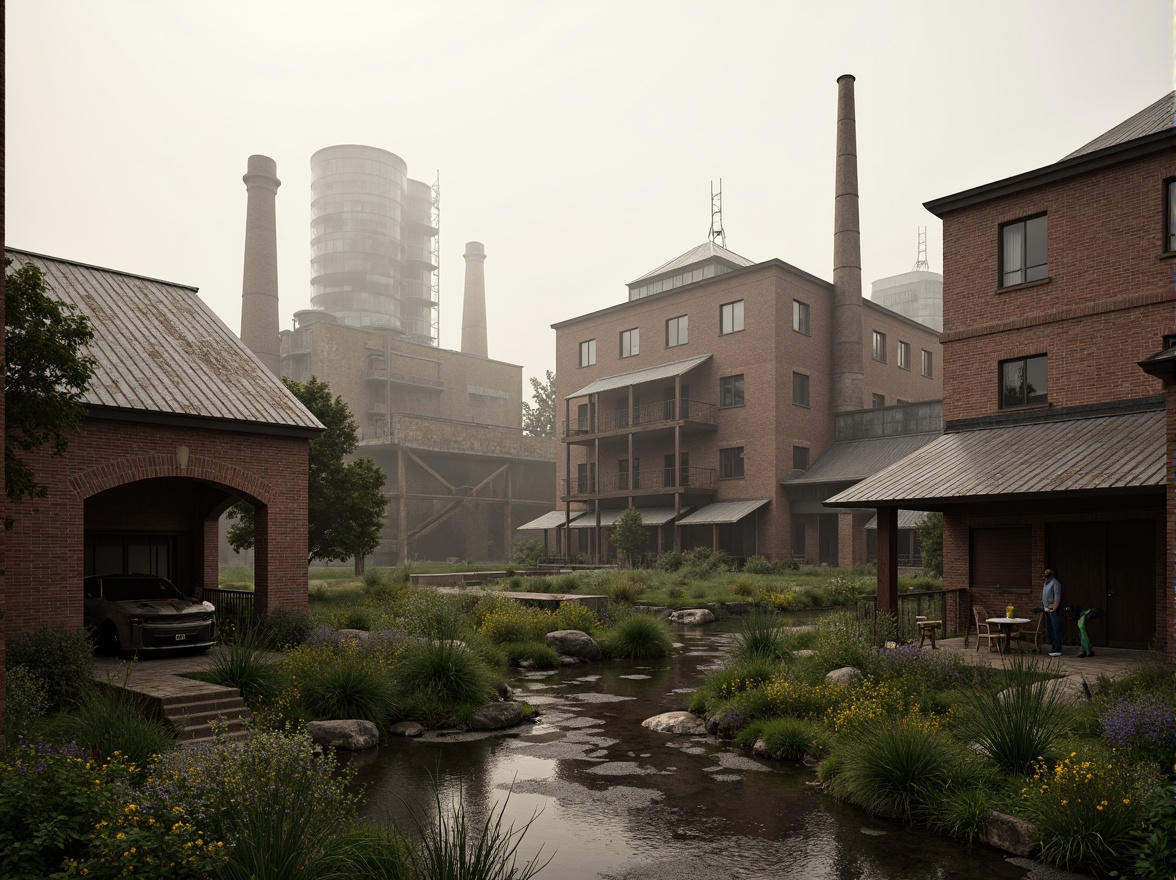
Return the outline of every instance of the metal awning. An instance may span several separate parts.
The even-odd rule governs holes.
[[[856,482],[872,475],[897,462],[931,442],[941,434],[935,432],[835,442],[807,469],[782,478],[779,482],[784,487],[809,484]]]
[[[567,519],[565,512],[556,510],[549,512],[523,525],[517,527],[516,531],[525,530],[543,530],[563,527]],[[574,511],[571,515],[573,522],[584,515],[584,511]]]
[[[898,511],[897,522],[897,528],[901,530],[906,529],[914,529],[927,515],[927,511],[912,511],[903,509]],[[876,514],[865,524],[864,529],[869,530],[877,530],[877,516]]]
[[[941,436],[904,459],[827,500],[826,505],[843,507],[935,505],[1070,493],[1087,493],[1158,488],[1165,485],[1166,421],[1163,409],[1117,415],[1093,416],[954,432]]]
[[[697,357],[668,363],[626,373],[611,376],[596,380],[570,394],[566,395],[565,400],[653,381],[661,380],[682,375],[709,360],[713,356],[709,353]]]
[[[674,507],[636,507],[642,517],[642,523],[646,526],[660,526],[673,520],[676,512]],[[627,508],[610,508],[601,510],[600,522],[601,527],[613,527]],[[589,511],[571,525],[572,528],[593,528],[597,525],[594,513]],[[691,509],[687,506],[683,511]]]
[[[679,525],[702,525],[727,524],[737,522],[769,502],[770,498],[735,501],[716,502],[703,507],[691,514],[679,520]]]

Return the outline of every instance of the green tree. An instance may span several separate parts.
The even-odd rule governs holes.
[[[26,498],[46,498],[49,488],[37,481],[34,471],[20,455],[48,445],[53,456],[63,455],[69,445],[67,435],[79,430],[85,411],[80,402],[94,370],[94,359],[80,352],[94,337],[88,319],[71,306],[52,298],[40,269],[29,262],[14,270],[11,257],[5,259],[5,474],[7,499],[14,503]],[[12,528],[13,519],[6,515],[4,528]]]
[[[522,422],[524,432],[532,436],[541,437],[555,437],[555,374],[549,369],[546,373],[546,382],[541,382],[536,376],[529,379],[532,386],[534,405],[522,402]]]
[[[358,444],[356,423],[347,405],[340,396],[332,395],[328,385],[314,377],[304,384],[283,377],[282,381],[328,430],[310,442],[308,484],[308,562],[339,560],[355,557],[357,568],[362,568],[362,559],[377,547],[387,499],[382,492],[385,476],[375,462],[366,457],[347,462],[344,458],[354,452]],[[228,542],[236,550],[253,547],[255,540],[253,507],[240,502],[227,513],[233,521],[229,529]]]
[[[928,572],[936,577],[943,577],[943,514],[939,512],[929,512],[918,523],[916,527],[916,535],[919,545],[923,568]]]
[[[649,535],[645,527],[639,509],[630,507],[626,509],[619,518],[616,524],[610,531],[610,542],[625,559],[627,564],[631,567],[639,554],[647,548],[649,541]]]

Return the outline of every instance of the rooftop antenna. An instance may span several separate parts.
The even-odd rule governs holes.
[[[711,183],[711,226],[708,239],[713,242],[717,241],[719,245],[726,248],[725,233],[722,223],[722,181],[720,178],[718,190],[716,192],[713,179]]]
[[[931,271],[927,259],[926,227],[918,227],[918,257],[913,267],[912,271]]]

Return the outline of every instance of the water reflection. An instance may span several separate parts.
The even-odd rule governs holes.
[[[640,721],[656,713],[686,708],[689,693],[724,655],[737,623],[677,630],[675,655],[663,661],[613,662],[572,667],[552,672],[519,672],[512,682],[519,695],[544,712],[539,722],[502,734],[461,734],[392,742],[359,770],[367,791],[366,816],[411,827],[406,804],[431,818],[436,812],[436,791],[444,805],[460,795],[470,817],[479,822],[509,795],[504,821],[519,826],[536,816],[520,850],[526,858],[555,851],[554,860],[541,876],[564,880],[658,880],[662,878],[803,878],[807,880],[1014,880],[1027,874],[985,846],[969,849],[955,842],[870,817],[827,798],[814,783],[813,772],[797,765],[761,761],[707,737],[673,737],[643,729]]]

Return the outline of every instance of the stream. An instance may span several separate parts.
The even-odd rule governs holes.
[[[651,661],[608,661],[545,671],[512,670],[516,699],[528,701],[542,713],[537,722],[496,733],[430,733],[416,740],[398,740],[352,758],[366,792],[365,817],[412,829],[408,805],[421,817],[434,817],[438,800],[445,806],[460,796],[468,815],[480,824],[496,805],[504,809],[504,826],[534,819],[519,848],[522,859],[553,857],[538,877],[556,880],[703,880],[737,878],[799,878],[806,880],[1003,880],[1030,876],[1023,860],[1016,866],[998,851],[979,845],[971,846],[870,816],[822,794],[813,770],[797,764],[756,759],[742,749],[710,737],[674,736],[648,731],[640,722],[662,712],[687,708],[691,692],[724,657],[739,622],[727,621],[702,627],[674,627],[675,650],[669,658]]]

